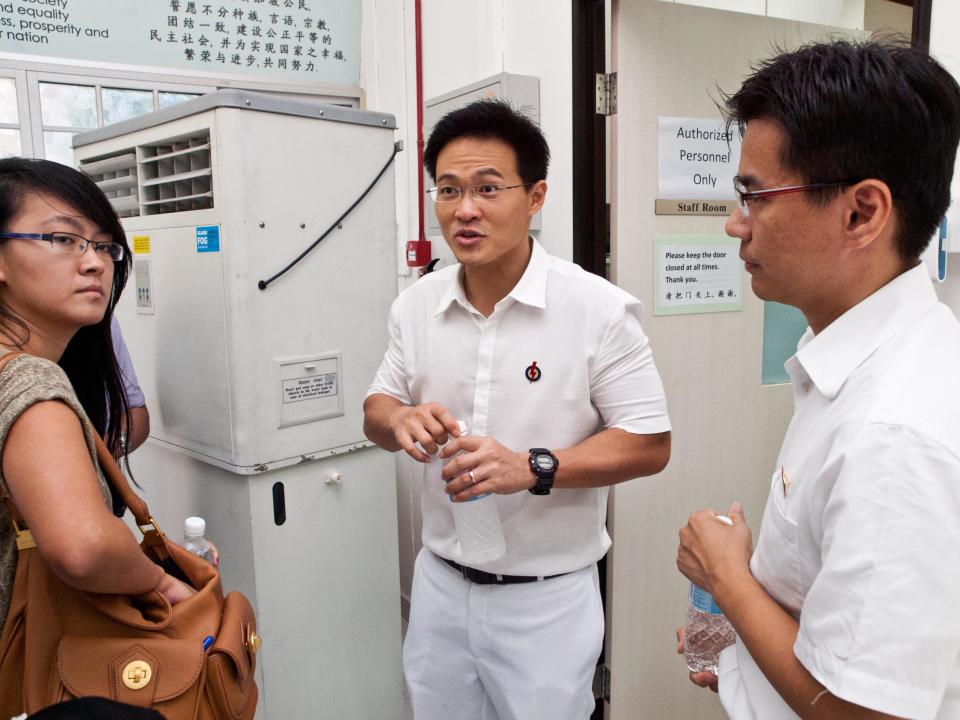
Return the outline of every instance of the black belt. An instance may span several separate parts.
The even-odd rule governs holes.
[[[484,585],[495,584],[500,585],[536,582],[559,577],[568,573],[546,576],[520,576],[491,573],[465,566],[441,556],[436,556],[441,560],[462,575],[464,579],[474,583]]]

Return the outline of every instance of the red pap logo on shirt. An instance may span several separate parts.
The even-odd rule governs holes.
[[[531,383],[538,381],[541,377],[542,374],[540,369],[537,365],[537,361],[533,361],[525,370],[525,376],[527,380]]]

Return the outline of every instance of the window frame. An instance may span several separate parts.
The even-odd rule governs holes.
[[[26,75],[25,71],[13,68],[5,67],[0,64],[0,77],[14,80],[17,103],[18,124],[6,123],[0,123],[0,128],[7,129],[15,129],[19,131],[20,135],[21,152],[23,156],[34,157],[33,150],[34,150],[32,132],[30,132],[31,122],[31,117],[27,87]]]
[[[27,56],[0,52],[0,77],[13,78],[16,85],[21,151],[24,157],[46,158],[44,132],[81,132],[91,129],[62,126],[45,126],[42,119],[40,83],[50,83],[87,86],[95,89],[97,127],[103,127],[103,89],[151,90],[153,94],[153,110],[159,109],[159,93],[164,92],[202,94],[225,88],[232,88],[292,96],[309,97],[313,100],[360,108],[363,104],[362,91],[357,86],[341,86],[329,84],[306,85],[231,77],[213,77],[206,75],[177,72],[158,72],[123,69],[111,64],[89,62],[73,65],[56,62],[30,60]],[[10,123],[0,123],[1,128],[14,128]]]
[[[44,132],[82,132],[95,128],[84,128],[55,125],[47,125],[43,122],[40,89],[41,84],[56,84],[89,87],[94,89],[96,116],[96,128],[103,127],[103,89],[140,90],[152,91],[153,110],[158,108],[160,92],[200,93],[213,92],[217,86],[208,84],[204,85],[128,77],[118,77],[110,73],[92,73],[87,68],[83,73],[57,72],[46,70],[25,70],[25,82],[30,104],[31,115],[37,119],[30,124],[33,148],[37,151],[34,156],[39,157],[46,157]]]

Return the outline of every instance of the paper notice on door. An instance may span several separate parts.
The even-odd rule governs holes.
[[[738,255],[739,240],[721,235],[671,235],[654,237],[654,315],[660,315],[739,311],[743,309],[743,269]]]

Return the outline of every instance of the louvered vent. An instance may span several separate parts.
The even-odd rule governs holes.
[[[105,194],[120,217],[136,216],[140,214],[138,198],[138,184],[136,154],[133,147],[114,155],[82,161],[79,169],[89,176]]]
[[[211,160],[209,130],[202,133],[149,145],[138,146],[136,150],[139,175],[141,214],[146,215],[161,214],[211,208],[213,203]]]

